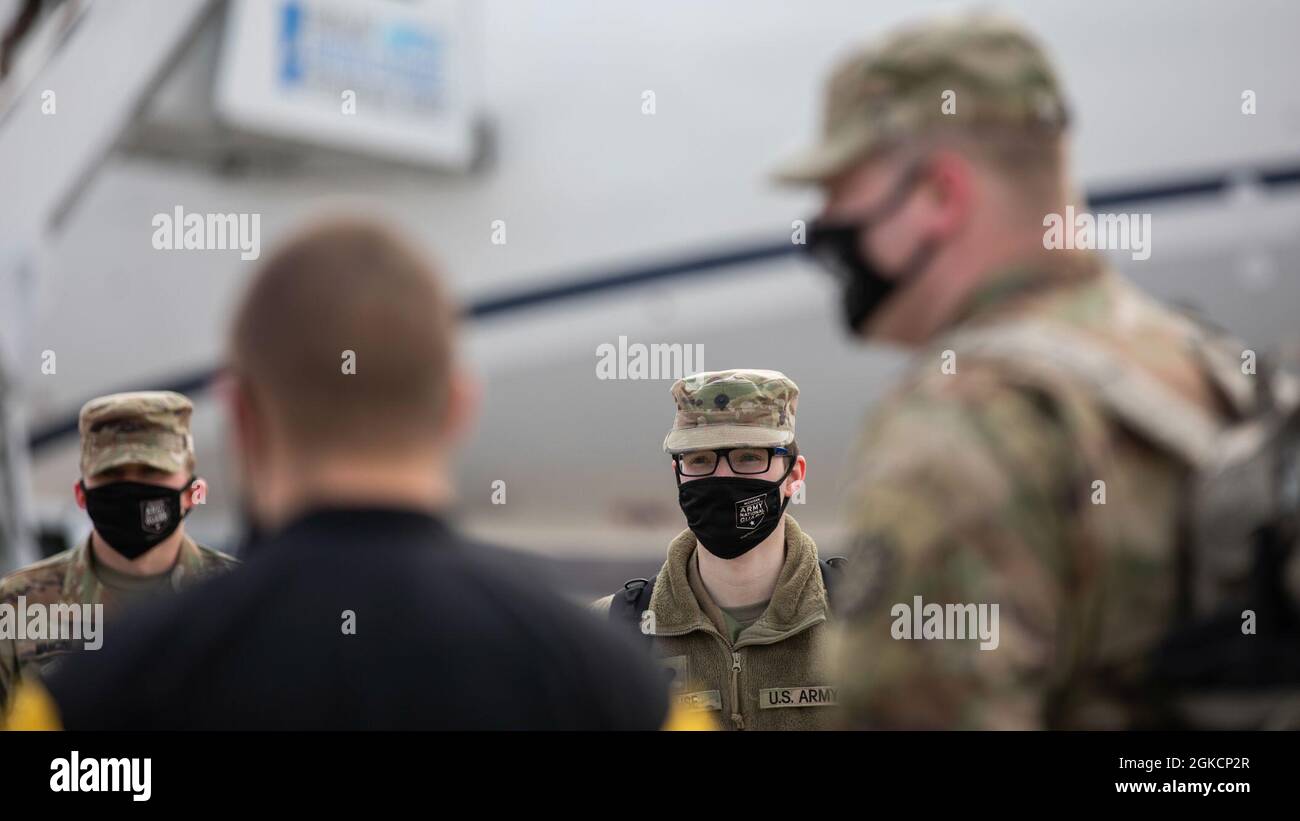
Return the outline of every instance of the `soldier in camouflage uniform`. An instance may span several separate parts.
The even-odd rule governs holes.
[[[153,595],[174,591],[235,566],[235,558],[195,543],[184,531],[182,519],[206,490],[204,481],[194,476],[195,463],[190,424],[192,404],[185,396],[170,392],[138,392],[103,396],[86,403],[79,416],[82,479],[75,487],[77,503],[91,515],[93,532],[76,547],[9,574],[0,581],[0,607],[13,608],[15,620],[24,619],[26,610],[64,605],[103,605],[102,612],[111,621],[115,612]],[[19,636],[14,621],[0,638],[0,705],[6,701],[20,675],[47,668],[60,656],[83,648],[83,641],[63,636]]]
[[[849,495],[850,551],[836,655],[845,717],[855,727],[954,728],[1121,728],[1163,724],[1169,706],[1143,688],[1148,655],[1177,617],[1180,509],[1198,437],[1250,414],[1262,398],[1239,366],[1242,348],[1149,298],[1087,250],[1048,250],[1044,228],[1073,201],[1065,163],[1066,110],[1054,71],[1035,40],[1013,22],[983,15],[933,21],[895,32],[845,62],[829,82],[822,142],[778,171],[783,181],[819,185],[827,195],[824,210],[809,234],[809,248],[843,283],[846,320],[859,337],[895,342],[919,351],[909,374],[872,414],[864,433]],[[977,639],[912,635],[912,624],[932,605],[999,605],[996,650]],[[1236,723],[1273,727],[1288,720],[1284,704]]]
[[[592,604],[596,612],[635,627],[646,636],[669,678],[673,704],[712,715],[727,729],[817,729],[831,726],[836,700],[826,664],[828,597],[823,575],[839,572],[819,562],[816,545],[784,509],[805,478],[806,462],[795,446],[795,413],[799,394],[796,384],[778,371],[727,370],[697,374],[677,381],[670,389],[678,411],[663,448],[672,455],[681,505],[689,526],[669,544],[667,560],[653,582],[640,587],[635,583]]]

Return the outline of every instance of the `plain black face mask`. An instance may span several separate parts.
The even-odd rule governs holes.
[[[91,489],[82,484],[86,499],[86,509],[97,532],[108,545],[128,559],[135,559],[175,532],[183,517],[181,510],[181,495],[195,481],[192,477],[185,487],[176,489],[138,482],[118,482]]]
[[[707,477],[679,483],[679,504],[687,520],[688,526],[703,547],[721,559],[733,559],[743,555],[770,535],[781,520],[790,498],[781,499],[781,486],[795,464],[793,458],[790,465],[779,480],[769,481],[748,477]]]
[[[861,236],[889,217],[900,208],[923,175],[925,165],[917,165],[907,172],[886,200],[866,217],[843,221],[814,221],[809,230],[807,252],[840,281],[843,291],[843,317],[851,333],[859,335],[863,324],[904,281],[914,278],[926,268],[938,246],[931,239],[923,242],[901,269],[890,276],[885,276],[873,260],[863,255]]]

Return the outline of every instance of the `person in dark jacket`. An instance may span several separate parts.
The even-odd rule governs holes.
[[[632,643],[518,572],[509,551],[468,542],[446,520],[452,500],[450,451],[473,414],[472,389],[454,364],[455,311],[422,255],[376,224],[336,219],[302,233],[271,258],[254,279],[235,318],[224,390],[234,433],[234,448],[258,537],[247,565],[119,625],[100,650],[72,660],[47,681],[42,695],[67,729],[656,729],[665,725],[668,698],[662,678]]]

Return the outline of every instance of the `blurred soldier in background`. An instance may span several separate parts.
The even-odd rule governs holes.
[[[241,571],[197,589],[131,625],[101,652],[84,654],[47,683],[63,727],[76,728],[315,729],[493,728],[656,729],[666,722],[667,692],[646,657],[613,631],[520,574],[507,553],[465,541],[446,520],[452,494],[451,450],[473,417],[472,390],[455,363],[456,312],[432,269],[417,252],[376,224],[343,220],[322,224],[290,241],[256,276],[238,311],[231,340],[227,395],[236,452],[254,516],[265,536]]]
[[[107,615],[157,594],[172,592],[234,566],[234,558],[197,544],[185,534],[183,519],[206,492],[205,480],[197,478],[190,424],[192,404],[185,396],[170,392],[138,392],[105,396],[90,401],[80,410],[81,479],[73,488],[78,506],[87,511],[93,525],[92,533],[79,546],[18,570],[0,580],[0,604],[14,606],[15,621],[28,619],[24,607],[101,603]],[[54,625],[48,623],[43,635],[18,638],[0,633],[0,705],[19,677],[28,667],[49,670],[57,658],[83,648],[81,637],[52,635]]]
[[[895,33],[842,64],[829,81],[822,143],[780,170],[782,180],[821,185],[825,209],[809,233],[809,249],[841,279],[846,321],[854,334],[919,350],[909,377],[876,409],[865,432],[850,500],[853,541],[843,599],[847,625],[837,649],[846,712],[854,726],[964,728],[1195,726],[1278,726],[1297,721],[1296,698],[1245,698],[1230,707],[1219,696],[1234,685],[1261,688],[1260,671],[1294,664],[1298,644],[1277,632],[1296,612],[1280,602],[1285,558],[1264,559],[1243,525],[1229,538],[1208,530],[1245,519],[1245,508],[1277,497],[1267,489],[1248,498],[1221,483],[1205,499],[1193,495],[1208,467],[1222,462],[1224,434],[1248,427],[1254,453],[1270,464],[1266,443],[1288,405],[1283,380],[1242,372],[1242,346],[1153,301],[1087,251],[1049,250],[1045,228],[1075,203],[1067,170],[1066,109],[1055,73],[1040,46],[1016,24],[990,16],[934,21]],[[956,605],[992,605],[993,642],[954,627],[976,610]]]
[[[595,610],[644,634],[669,679],[674,703],[696,711],[715,711],[731,729],[814,729],[831,727],[836,697],[825,661],[827,590],[842,570],[819,559],[815,543],[784,510],[805,479],[806,461],[794,443],[798,386],[780,372],[763,370],[727,370],[702,373],[676,381],[671,390],[678,412],[663,447],[672,457],[679,499],[688,527],[669,546],[667,560],[654,581],[633,580],[621,591],[594,603]]]

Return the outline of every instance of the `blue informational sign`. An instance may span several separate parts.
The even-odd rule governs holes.
[[[464,0],[412,0],[400,3],[389,0],[233,0],[218,74],[217,103],[219,113],[234,126],[264,133],[444,166],[467,166],[475,154],[475,106],[479,50],[472,36],[472,4]]]

